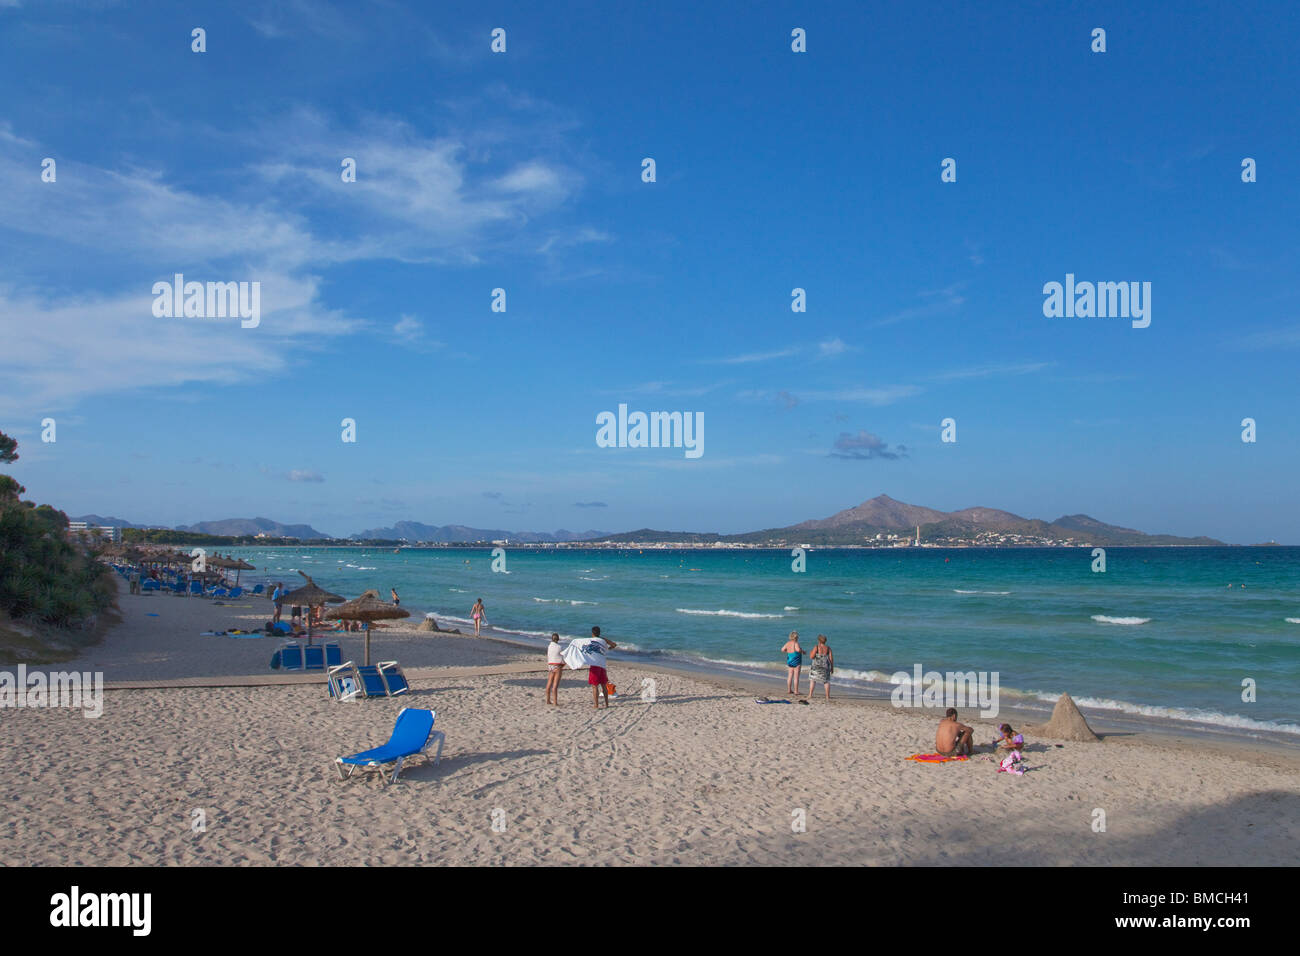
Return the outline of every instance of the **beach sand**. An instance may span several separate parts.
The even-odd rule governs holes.
[[[123,623],[83,658],[58,669],[100,669],[109,681],[173,682],[184,677],[224,686],[137,687],[106,691],[103,716],[87,720],[78,710],[5,710],[6,803],[0,858],[11,864],[798,864],[1293,865],[1300,850],[1300,758],[1286,753],[1213,749],[1138,734],[1087,745],[1029,739],[1027,775],[998,774],[988,759],[925,766],[903,760],[909,752],[932,750],[936,716],[860,701],[759,706],[749,687],[631,664],[611,654],[610,675],[623,691],[608,710],[593,711],[584,672],[566,672],[559,708],[544,705],[545,656],[495,641],[392,628],[375,633],[373,658],[398,658],[413,678],[413,694],[393,700],[331,702],[318,675],[284,677],[266,666],[277,641],[194,636],[201,630],[266,619],[270,602],[225,609],[199,599],[122,596]],[[384,787],[377,778],[338,781],[332,758],[382,744],[402,706],[432,707],[447,738],[440,765],[412,761],[396,784]],[[981,742],[992,739],[994,722],[968,718]],[[360,639],[346,635],[343,656],[359,659]],[[639,699],[643,680],[654,681],[654,702]],[[1105,812],[1105,832],[1094,831],[1097,809]],[[282,682],[251,686],[252,677]]]

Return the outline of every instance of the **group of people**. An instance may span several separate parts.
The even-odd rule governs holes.
[[[942,757],[971,756],[974,745],[974,728],[958,722],[958,710],[949,706],[936,731],[935,750]],[[1019,762],[1024,750],[1024,734],[1017,733],[1009,723],[998,724],[998,736],[991,745],[993,756],[1001,768],[1009,769]]]
[[[599,710],[602,694],[606,709],[615,686],[609,681],[606,653],[618,646],[609,638],[602,638],[599,626],[592,626],[590,639],[574,639],[566,648],[561,648],[559,633],[553,633],[547,648],[548,675],[546,689],[546,703],[558,705],[558,693],[563,671],[567,666],[573,669],[588,668],[588,683],[592,689],[594,709]]]
[[[825,699],[829,700],[830,683],[834,668],[833,653],[824,634],[818,634],[816,643],[809,655],[810,663],[809,685],[807,699],[811,699],[817,683],[824,685]],[[798,631],[791,631],[786,643],[782,647],[780,651],[786,655],[787,676],[787,691],[795,696],[799,696],[804,652],[799,642]]]

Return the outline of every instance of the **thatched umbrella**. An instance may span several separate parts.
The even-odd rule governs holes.
[[[313,638],[310,627],[310,608],[328,603],[340,603],[346,601],[344,597],[325,590],[316,585],[313,579],[304,572],[298,571],[300,575],[306,579],[307,584],[284,595],[281,602],[293,606],[305,606],[309,607],[308,618],[308,645]]]
[[[242,559],[233,559],[233,563],[229,566],[236,570],[236,585],[238,585],[240,573],[243,570],[256,570],[256,568]]]
[[[380,600],[377,590],[370,589],[364,592],[361,596],[338,607],[326,610],[323,614],[323,618],[372,622],[377,620],[405,618],[411,616],[408,609]],[[364,647],[364,664],[368,666],[370,662],[371,628],[365,630]]]

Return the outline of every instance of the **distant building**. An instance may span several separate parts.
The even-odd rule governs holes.
[[[89,526],[85,521],[70,521],[68,527],[68,536],[76,536],[97,535],[103,539],[116,543],[121,543],[121,529],[113,526]]]

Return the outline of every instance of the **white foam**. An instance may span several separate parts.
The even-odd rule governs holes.
[[[956,594],[971,594],[994,595],[1002,596],[1009,595],[1013,592],[1007,591],[995,591],[971,590],[953,589]]]
[[[677,608],[676,612],[693,615],[736,617],[746,619],[778,619],[785,616],[782,614],[771,614],[742,612],[723,609],[717,610],[704,610]]]
[[[801,609],[796,606],[785,606],[783,609],[786,611],[797,611]]]
[[[1091,619],[1100,623],[1118,625],[1140,625],[1150,622],[1151,618],[1131,617],[1119,617],[1103,615],[1092,615]]]
[[[1286,622],[1296,624],[1300,624],[1300,618],[1294,617],[1285,618]]]

